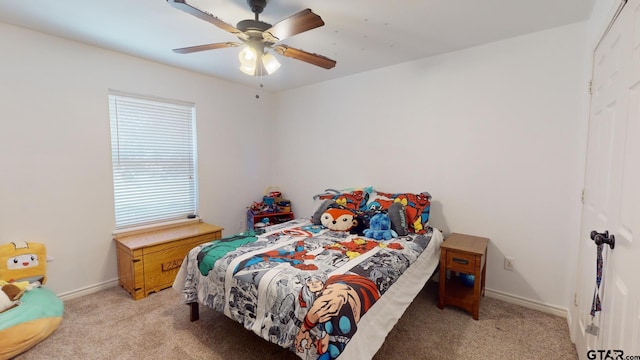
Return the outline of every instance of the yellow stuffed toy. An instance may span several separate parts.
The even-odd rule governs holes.
[[[50,290],[40,286],[46,282],[46,266],[47,258],[45,246],[39,243],[29,242],[13,242],[8,244],[0,245],[0,360],[11,358],[31,348],[48,336],[58,327],[62,320],[64,309],[62,301]]]
[[[31,242],[12,242],[8,244],[0,245],[0,279],[9,282],[27,281],[30,283],[38,281],[43,285],[46,281],[46,249],[44,244]]]

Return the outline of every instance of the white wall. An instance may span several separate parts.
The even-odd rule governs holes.
[[[175,68],[0,23],[0,48],[4,49],[0,61],[0,243],[18,240],[45,242],[49,254],[56,258],[48,267],[48,287],[59,294],[111,281],[117,278],[115,247],[110,235],[114,227],[113,197],[107,89],[187,101],[196,102],[199,166],[200,214],[207,221],[225,227],[225,235],[244,230],[244,207],[260,197],[265,187],[270,184],[270,149],[261,142],[271,132],[268,119],[273,117],[271,96],[266,94],[256,101],[255,90]],[[265,116],[268,121],[254,121]]]
[[[313,194],[328,188],[372,185],[384,191],[399,192],[429,191],[433,195],[432,224],[447,233],[460,232],[489,237],[487,288],[544,304],[567,308],[573,279],[568,275],[576,265],[567,263],[578,235],[580,220],[580,197],[583,164],[586,97],[586,26],[580,23],[339,79],[278,94],[276,179],[300,216],[311,215]],[[504,255],[515,257],[516,271],[503,271]]]
[[[117,277],[114,245],[110,235],[114,225],[107,93],[109,89],[195,102],[197,107],[199,160],[200,213],[205,220],[225,227],[225,235],[244,229],[244,207],[257,199],[267,185],[278,184],[291,200],[298,215],[310,215],[313,194],[329,187],[372,185],[387,191],[429,191],[434,195],[432,222],[447,233],[464,232],[490,237],[487,288],[552,305],[567,307],[575,263],[572,253],[579,228],[579,200],[582,176],[586,101],[585,90],[589,30],[581,23],[374,71],[255,99],[255,90],[167,66],[6,25],[0,23],[0,46],[9,50],[0,57],[0,169],[0,242],[27,240],[44,242],[56,260],[49,267],[49,287],[59,294],[111,281]],[[503,255],[516,257],[516,272],[502,271]],[[263,141],[271,135],[277,147],[272,151]]]

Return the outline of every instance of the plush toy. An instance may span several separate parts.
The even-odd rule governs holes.
[[[389,240],[398,236],[396,232],[391,229],[391,223],[390,219],[388,215],[384,213],[378,213],[371,218],[368,229],[364,230],[364,236],[378,240]]]
[[[370,217],[365,213],[359,212],[359,213],[355,215],[352,228],[349,230],[350,234],[361,235],[359,236],[364,236],[364,230],[368,228],[368,225]]]
[[[355,217],[354,222],[354,226],[350,229],[350,233],[362,236],[364,236],[364,231],[369,228],[370,221],[373,216],[379,212],[376,210],[366,210],[364,211],[357,211]]]
[[[10,359],[34,346],[51,334],[58,327],[62,320],[64,309],[63,303],[54,292],[40,285],[46,283],[46,270],[47,256],[44,244],[32,242],[18,241],[0,245],[0,359]]]
[[[355,225],[354,220],[355,216],[354,213],[346,209],[338,208],[329,208],[322,214],[321,219],[321,224],[331,230],[342,231],[348,231]]]
[[[0,286],[0,313],[10,309],[18,305],[18,301],[23,295],[25,290],[11,283],[7,283]]]
[[[0,245],[0,280],[4,280],[8,282],[27,281],[27,283],[39,282],[41,284],[45,284],[46,280],[46,249],[44,245],[40,243],[19,241],[21,242],[13,242],[6,244]]]
[[[8,282],[4,280],[0,280],[0,287],[9,284],[16,286],[22,291],[32,290],[32,289],[40,286],[41,285],[39,281],[33,282],[35,283],[30,283],[27,281],[12,282]]]

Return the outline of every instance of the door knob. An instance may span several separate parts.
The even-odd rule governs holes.
[[[595,230],[590,233],[590,238],[594,241],[596,245],[607,244],[609,245],[611,249],[614,249],[615,245],[615,239],[614,235],[609,235],[609,234],[608,230],[603,233],[599,233]]]

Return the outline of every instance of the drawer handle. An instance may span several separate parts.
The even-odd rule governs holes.
[[[468,265],[469,263],[469,261],[465,259],[457,258],[453,257],[452,260],[453,262],[464,265]]]

